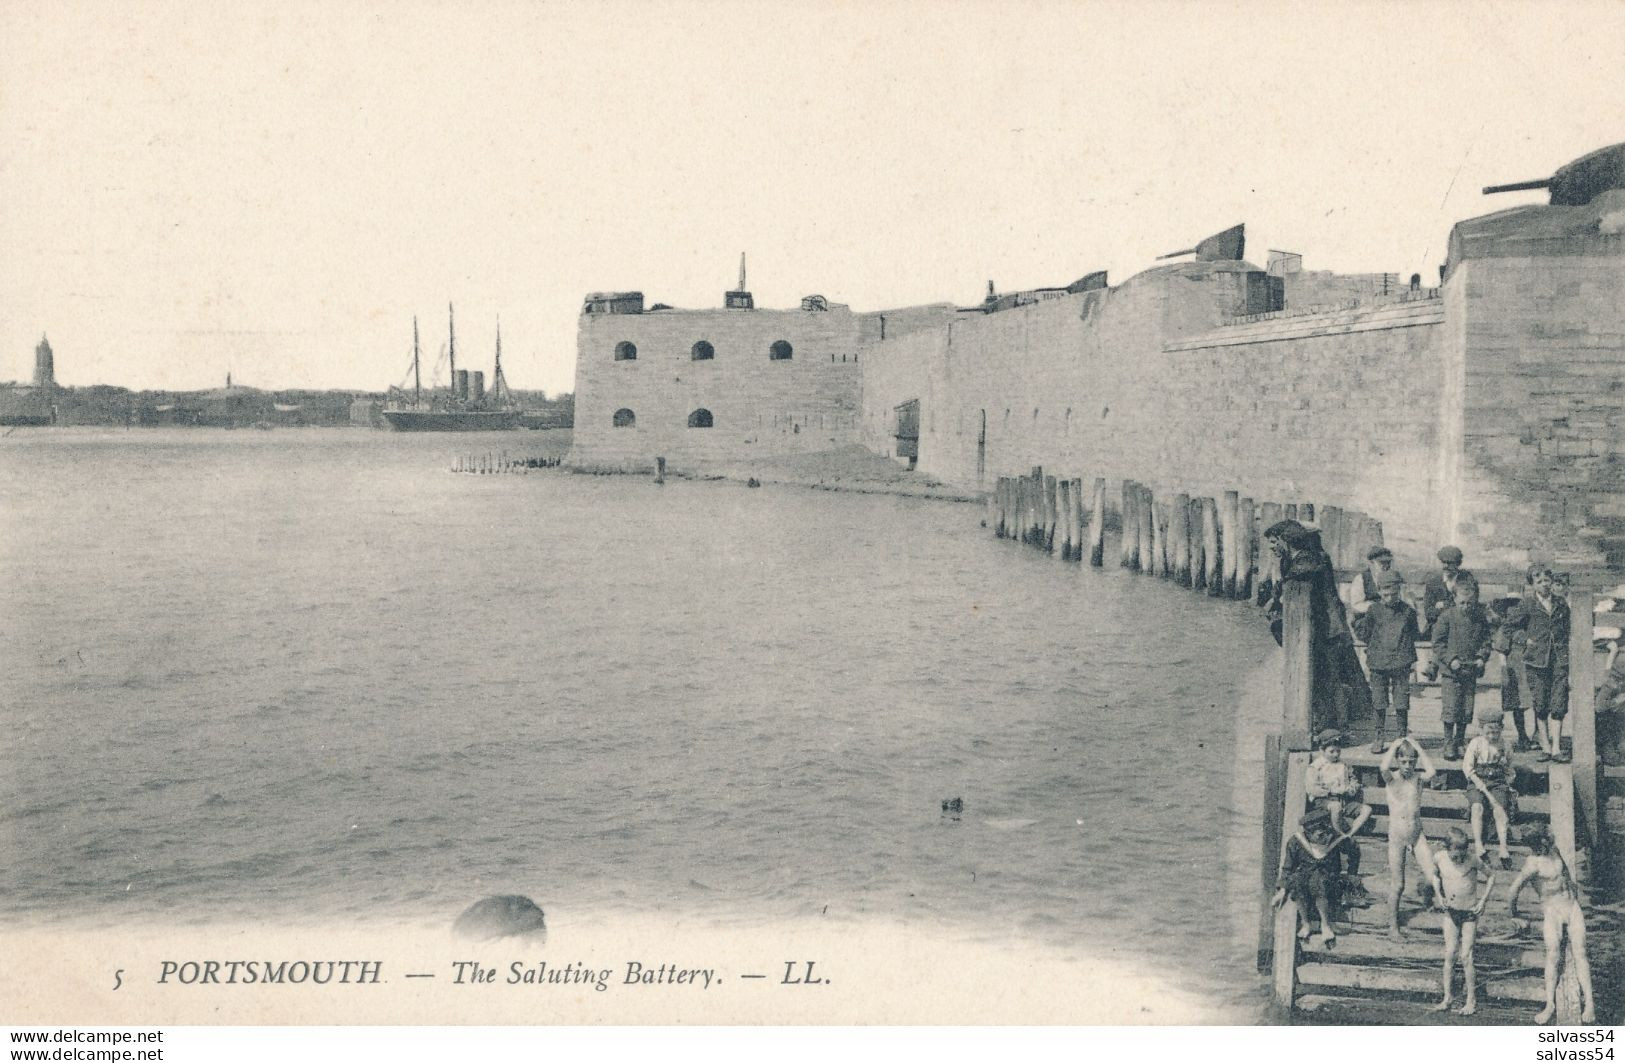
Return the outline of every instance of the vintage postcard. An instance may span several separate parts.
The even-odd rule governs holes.
[[[1618,1022],[1625,509],[1625,129],[1618,104],[1625,10],[1614,4],[772,3],[191,3],[7,5],[0,13],[0,605],[0,929],[0,1023],[31,1025],[1189,1024]]]

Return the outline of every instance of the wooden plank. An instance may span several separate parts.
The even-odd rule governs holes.
[[[1152,542],[1152,493],[1150,488],[1137,484],[1136,513],[1138,524],[1137,544],[1138,548],[1138,569],[1145,574],[1153,574]]]
[[[1280,856],[1283,844],[1283,821],[1286,797],[1286,759],[1280,734],[1267,734],[1265,738],[1264,761],[1265,774],[1261,828],[1262,843],[1260,868],[1261,874],[1261,903],[1257,960],[1259,972],[1269,972],[1273,960],[1275,914],[1271,903],[1278,877]]]
[[[1310,589],[1307,581],[1295,580],[1285,584],[1283,595],[1283,631],[1282,644],[1284,655],[1282,699],[1282,734],[1287,750],[1311,750],[1311,705],[1314,680],[1312,646],[1312,622],[1310,612]]]
[[[1173,577],[1180,585],[1188,587],[1190,583],[1190,553],[1189,494],[1179,493],[1175,495],[1170,514],[1170,524],[1173,553],[1172,559]]]
[[[1057,477],[1047,475],[1044,479],[1044,518],[1043,539],[1041,545],[1044,550],[1052,552],[1054,548],[1054,541],[1057,527],[1059,511],[1057,495]]]
[[[1298,941],[1296,935],[1298,917],[1297,904],[1289,896],[1275,913],[1273,936],[1274,940],[1274,952],[1271,965],[1273,990],[1276,1003],[1289,1010],[1293,1007],[1297,980],[1298,958]]]
[[[1203,509],[1200,498],[1193,497],[1189,499],[1188,522],[1190,537],[1191,578],[1189,585],[1193,590],[1200,590],[1206,587],[1207,548],[1203,525]]]
[[[1344,964],[1306,962],[1299,965],[1298,978],[1300,984],[1420,994],[1439,994],[1440,976],[1437,970],[1417,970]],[[1499,974],[1478,970],[1477,992],[1480,997],[1501,1000],[1542,1001],[1546,997],[1541,975]]]
[[[1598,686],[1589,620],[1593,617],[1594,596],[1590,591],[1571,590],[1568,600],[1571,613],[1569,658],[1569,719],[1572,730],[1572,760],[1575,794],[1579,809],[1577,833],[1589,848],[1601,837],[1599,814],[1595,705]]]
[[[1074,530],[1073,559],[1080,561],[1084,558],[1086,550],[1085,541],[1087,526],[1084,516],[1083,483],[1082,478],[1074,478],[1071,482],[1071,492],[1073,503],[1073,513],[1072,522]]]

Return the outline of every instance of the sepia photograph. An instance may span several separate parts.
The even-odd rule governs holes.
[[[0,1023],[8,1027],[1189,1026],[1614,1026],[1625,1016],[1625,7],[1612,3],[646,2],[65,2],[0,5],[0,747]]]

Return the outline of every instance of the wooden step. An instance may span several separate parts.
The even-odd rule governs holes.
[[[1370,966],[1306,962],[1299,965],[1297,973],[1299,984],[1415,994],[1439,994],[1441,986],[1441,972]],[[1544,981],[1540,974],[1502,974],[1480,969],[1477,973],[1477,993],[1480,999],[1521,1001],[1543,1003],[1545,999]]]
[[[1454,1012],[1435,1012],[1431,1010],[1432,1000],[1425,1002],[1397,997],[1339,995],[1335,991],[1304,994],[1296,1000],[1292,1020],[1296,1024],[1325,1025],[1420,1026],[1425,1025],[1506,1026],[1528,1026],[1541,1005],[1520,1001],[1479,1001],[1477,1012],[1472,1016],[1462,1016]],[[1440,987],[1435,983],[1434,1000]]]
[[[1439,790],[1423,787],[1421,794],[1421,805],[1425,817],[1430,812],[1447,812],[1460,811],[1465,815],[1467,801],[1465,788],[1457,789]],[[1525,794],[1519,793],[1520,813],[1545,818],[1549,811],[1549,798],[1547,794]],[[1366,787],[1363,800],[1375,810],[1385,812],[1389,805],[1385,789],[1379,785]]]
[[[1395,942],[1384,933],[1360,928],[1338,936],[1336,948],[1328,951],[1309,945],[1304,957],[1327,963],[1391,963],[1402,966],[1431,965],[1436,969],[1442,960],[1442,933],[1423,933],[1419,926],[1410,926],[1403,942]],[[1475,942],[1475,959],[1481,969],[1492,968],[1506,971],[1541,973],[1544,965],[1544,947],[1538,938],[1531,939],[1481,938]],[[1406,915],[1406,907],[1402,902],[1401,915]]]
[[[1459,818],[1438,816],[1423,816],[1422,823],[1424,835],[1432,842],[1441,843],[1451,829],[1459,828],[1472,837],[1470,818],[1464,806]],[[1389,817],[1382,815],[1373,815],[1357,838],[1371,838],[1381,840],[1385,847],[1389,832]],[[1495,848],[1496,829],[1492,813],[1483,816],[1483,831],[1486,848]],[[1533,822],[1543,821],[1544,817],[1523,815],[1521,804],[1519,814],[1513,821],[1512,835],[1516,837],[1519,827],[1526,827]],[[1509,845],[1510,850],[1528,852],[1527,848],[1514,843]]]

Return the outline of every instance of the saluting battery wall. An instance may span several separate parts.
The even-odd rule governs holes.
[[[1037,465],[1147,484],[1158,493],[1241,494],[1357,509],[1382,521],[1389,545],[1419,555],[1454,542],[1480,567],[1515,567],[1535,558],[1569,566],[1625,566],[1625,239],[1625,192],[1608,192],[1586,207],[1523,207],[1460,224],[1452,236],[1450,265],[1441,289],[1352,307],[1237,317],[1250,267],[1243,263],[1191,263],[1145,271],[1120,286],[990,313],[962,313],[947,327],[864,346],[864,443],[885,454],[893,447],[893,410],[918,398],[917,469],[953,485],[982,488]]]

